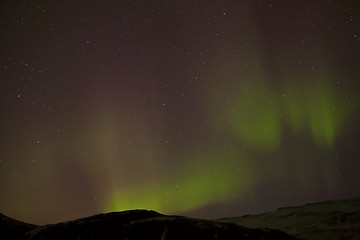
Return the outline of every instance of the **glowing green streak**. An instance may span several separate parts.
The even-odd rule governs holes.
[[[280,114],[277,99],[268,91],[261,86],[254,87],[245,87],[246,91],[240,92],[239,100],[231,115],[231,121],[239,137],[239,138],[255,147],[266,150],[273,150],[277,148],[280,143],[281,137],[281,129]]]
[[[330,146],[334,144],[336,135],[338,132],[340,126],[345,118],[345,111],[338,106],[338,102],[340,102],[341,96],[339,95],[335,95],[335,91],[328,85],[323,84],[319,87],[310,87],[300,90],[300,87],[296,92],[293,88],[286,91],[285,106],[287,113],[286,118],[288,119],[287,123],[296,131],[303,127],[307,126],[311,131],[314,141],[319,145],[325,145]]]
[[[286,118],[289,125],[290,125],[293,130],[298,131],[303,127],[306,121],[307,116],[305,108],[306,108],[306,103],[302,100],[301,91],[297,89],[292,88],[287,90],[284,99],[284,105],[287,112],[286,116],[284,117]]]
[[[125,189],[117,189],[110,201],[105,207],[105,211],[119,211],[131,209],[151,209],[166,213],[171,213],[188,211],[211,204],[224,201],[235,197],[242,193],[253,185],[253,179],[251,175],[252,171],[246,161],[239,162],[232,159],[226,159],[222,158],[221,164],[217,164],[210,158],[199,160],[208,166],[212,167],[200,171],[196,171],[192,168],[200,166],[197,163],[186,167],[189,169],[183,169],[177,173],[173,179],[168,180],[166,184],[159,185],[154,181],[143,185]]]
[[[242,91],[239,94],[238,99],[230,115],[230,120],[238,137],[245,143],[261,150],[276,150],[280,145],[282,138],[282,124],[285,123],[298,134],[300,130],[309,129],[316,144],[320,146],[332,146],[335,142],[336,137],[348,116],[348,110],[340,107],[339,103],[344,101],[345,97],[333,88],[327,81],[319,84],[319,85],[306,87],[294,86],[285,90],[284,94],[274,94],[266,88],[264,84],[258,84],[250,83],[242,87]]]
[[[318,90],[316,89],[309,94],[315,98],[318,96],[318,99],[310,101],[308,100],[309,119],[310,125],[314,139],[318,144],[334,145],[335,136],[339,123],[339,115],[341,115],[336,105],[336,97],[332,94],[331,89],[327,88],[322,88]]]

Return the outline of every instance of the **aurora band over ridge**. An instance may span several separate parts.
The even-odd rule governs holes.
[[[137,185],[130,188],[124,188],[114,191],[113,196],[105,207],[104,211],[120,211],[134,209],[151,209],[168,214],[193,210],[197,208],[232,199],[244,193],[252,187],[254,183],[254,179],[252,175],[253,171],[246,157],[233,155],[216,155],[212,156],[200,156],[199,159],[194,159],[193,163],[179,170],[173,177],[166,181],[158,181],[167,183],[158,184],[156,180]],[[204,171],[194,171],[194,169],[198,169],[200,161],[207,161],[211,165]]]
[[[237,106],[229,112],[229,122],[233,125],[233,130],[241,140],[261,151],[274,151],[279,148],[287,125],[297,135],[303,134],[305,130],[311,133],[315,146],[333,146],[337,135],[349,116],[350,110],[338,104],[343,96],[332,87],[324,83],[315,87],[291,88],[286,89],[282,95],[270,91],[263,85],[247,85],[239,96]],[[165,181],[156,178],[141,184],[137,184],[132,187],[114,189],[112,196],[105,206],[105,211],[117,211],[140,208],[151,209],[166,213],[173,213],[189,211],[205,206],[239,197],[256,184],[254,176],[255,170],[251,165],[251,160],[244,156],[247,151],[242,149],[242,153],[224,156],[220,155],[193,157],[193,163],[178,169],[176,174]],[[199,168],[203,162],[211,163],[207,171],[194,170]],[[331,179],[331,174],[324,169],[324,178]]]

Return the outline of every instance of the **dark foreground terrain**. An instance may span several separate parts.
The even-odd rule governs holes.
[[[131,210],[133,211],[117,212],[97,215],[72,221],[49,225],[41,226],[32,225],[17,221],[2,215],[0,217],[1,224],[0,229],[0,239],[52,240],[61,239],[71,240],[100,239],[104,240],[109,239],[127,240],[136,239],[180,240],[191,239],[198,240],[227,239],[231,240],[235,239],[274,240],[272,239],[294,240],[295,238],[280,231],[276,230],[262,229],[250,229],[231,223],[227,223],[176,216],[166,216],[153,211],[139,210]]]
[[[337,201],[330,201],[308,204],[301,206],[281,208],[276,211],[257,215],[250,215],[239,217],[220,219],[217,221],[234,223],[251,228],[261,228],[265,227],[273,229],[277,229],[302,239],[307,240],[360,240],[360,198]]]
[[[179,216],[167,216],[154,211],[136,210],[103,214],[66,222],[41,226],[24,223],[10,218],[0,214],[0,239],[46,240],[65,239],[69,240],[106,239],[129,240],[141,239],[176,240],[216,240],[227,239],[232,240],[236,239],[273,240],[289,240],[293,239],[314,240],[360,240],[360,198],[350,200],[321,202],[294,207],[281,208],[274,212],[255,215],[221,219],[214,221],[190,218]]]

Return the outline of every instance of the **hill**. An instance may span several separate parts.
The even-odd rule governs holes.
[[[163,215],[154,211],[140,210],[130,210],[132,211],[117,212],[102,214],[76,220],[55,224],[40,226],[28,225],[7,217],[5,217],[0,226],[1,239],[48,240],[46,239],[56,240],[65,239],[69,240],[106,239],[128,240],[145,239],[172,240],[189,240],[193,239],[200,240],[242,239],[247,240],[273,240],[277,239],[288,240],[295,240],[296,238],[277,230],[268,230],[253,229],[242,227],[237,224],[190,218],[179,216],[171,216]],[[12,223],[16,223],[14,228]]]
[[[304,240],[316,240],[320,239],[325,240],[360,240],[360,198],[355,199],[338,201],[330,201],[308,204],[300,206],[281,208],[276,211],[257,215],[247,215],[240,217],[238,217],[219,219],[218,222],[234,223],[251,228],[266,228],[277,229]]]

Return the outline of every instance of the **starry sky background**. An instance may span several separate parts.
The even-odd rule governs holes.
[[[193,217],[216,218],[258,213],[285,206],[325,200],[358,197],[360,193],[360,126],[359,122],[360,84],[360,34],[359,9],[354,1],[257,1],[253,0],[235,1],[176,0],[172,1],[82,1],[26,1],[2,0],[0,4],[0,118],[0,212],[14,218],[36,224],[54,223],[105,212],[139,208],[153,209],[166,214],[179,214]]]

